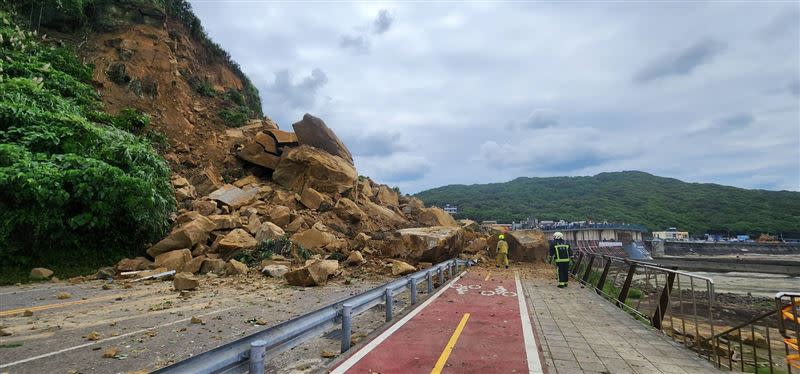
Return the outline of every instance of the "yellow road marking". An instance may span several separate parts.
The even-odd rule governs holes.
[[[127,294],[117,294],[98,297],[66,302],[50,304],[20,308],[8,310],[0,311],[0,317],[4,317],[17,314],[24,313],[24,311],[29,310],[34,312],[44,310],[88,303],[112,299],[120,297],[127,297],[147,293],[147,292],[140,291]]]
[[[488,281],[491,275],[491,273],[488,273],[484,280],[487,281]]]
[[[445,348],[439,358],[435,366],[431,372],[431,374],[439,374],[443,369],[446,362],[454,348],[457,341],[466,324],[467,320],[469,319],[470,315],[469,313],[465,313],[456,329],[451,337],[448,342]]]

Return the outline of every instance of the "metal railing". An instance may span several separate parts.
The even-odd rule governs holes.
[[[340,323],[342,331],[341,342],[341,351],[345,352],[350,348],[351,338],[352,318],[379,304],[385,304],[385,321],[390,321],[393,317],[393,298],[408,289],[410,293],[410,305],[416,304],[418,295],[417,286],[425,281],[427,294],[432,293],[434,288],[434,276],[438,276],[439,289],[445,285],[445,278],[452,281],[458,272],[460,266],[468,267],[474,264],[469,260],[452,259],[340,301],[332,303],[317,310],[289,320],[158,370],[153,373],[245,373],[263,373],[265,361],[301,343],[319,335]]]
[[[715,324],[713,313],[715,306],[715,298],[714,283],[712,279],[694,274],[661,267],[649,263],[605,255],[580,253],[570,271],[571,276],[583,284],[592,288],[599,294],[644,323],[651,325],[676,341],[692,349],[700,346],[704,336],[714,336]]]

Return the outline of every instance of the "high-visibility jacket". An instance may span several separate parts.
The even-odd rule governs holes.
[[[555,263],[568,262],[571,260],[572,254],[570,245],[566,243],[562,240],[555,240],[550,247],[550,256]]]
[[[504,240],[499,240],[497,244],[497,252],[507,254],[508,252],[508,245],[506,241]]]

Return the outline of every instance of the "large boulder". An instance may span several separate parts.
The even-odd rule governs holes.
[[[290,271],[289,267],[285,265],[279,264],[270,264],[272,265],[267,265],[262,268],[261,272],[265,275],[275,278],[279,278],[283,276]]]
[[[349,222],[356,223],[361,221],[366,218],[366,214],[360,209],[356,203],[351,200],[347,198],[340,198],[336,203],[333,209],[335,214],[342,219]]]
[[[400,257],[416,259],[427,262],[436,263],[455,257],[459,254],[464,245],[464,230],[458,227],[440,226],[434,227],[416,228],[402,229],[397,231],[400,236],[400,242],[383,248],[384,256],[391,257]]]
[[[29,274],[29,278],[33,280],[45,280],[50,278],[54,273],[52,270],[45,268],[33,268]]]
[[[410,274],[416,271],[415,267],[405,262],[397,260],[392,260],[392,265],[391,267],[392,275],[396,276],[400,276]]]
[[[303,145],[284,152],[279,163],[272,176],[273,180],[280,185],[299,193],[305,188],[312,188],[323,193],[342,193],[354,187],[357,179],[355,167],[340,157],[332,155],[319,149],[305,145]]]
[[[201,243],[205,243],[209,237],[209,233],[217,227],[214,222],[207,218],[198,214],[194,219],[173,229],[171,233],[166,237],[147,250],[147,254],[154,258],[163,253],[178,249],[191,248],[196,244]]]
[[[298,140],[299,144],[315,147],[323,150],[333,155],[340,157],[352,165],[353,161],[352,155],[346,146],[322,120],[309,114],[305,114],[302,120],[292,125]]]
[[[360,251],[351,251],[344,263],[347,265],[353,266],[354,265],[360,265],[366,262],[366,261]]]
[[[285,273],[284,277],[290,285],[307,287],[308,286],[314,286],[325,285],[329,277],[335,274],[339,265],[337,260],[315,260],[302,268]]]
[[[174,276],[173,281],[173,286],[176,291],[191,290],[195,289],[199,287],[199,279],[192,274],[187,272],[180,272]]]
[[[271,222],[263,222],[255,234],[255,239],[257,243],[270,239],[275,239],[284,235],[285,235],[285,231],[275,224]]]
[[[257,244],[256,240],[246,231],[242,229],[235,229],[223,237],[218,243],[217,249],[220,256],[224,259],[230,258],[238,253],[255,248]]]
[[[240,217],[227,214],[223,215],[211,215],[207,218],[214,222],[214,230],[230,230],[242,227]]]
[[[468,254],[485,253],[485,251],[488,247],[488,243],[486,238],[481,237],[473,240],[467,245],[463,252]]]
[[[205,168],[190,178],[192,184],[199,195],[202,196],[206,195],[219,188],[223,185],[222,177],[213,166],[210,166]]]
[[[177,272],[183,271],[187,263],[189,263],[192,259],[191,253],[189,249],[183,249],[167,252],[159,255],[155,257],[155,266],[165,268],[168,270],[174,270]]]
[[[127,258],[120,260],[117,266],[117,270],[121,272],[136,271],[146,270],[155,264],[144,257],[137,257],[133,259]]]
[[[385,185],[381,185],[377,187],[375,195],[375,201],[383,206],[388,206],[395,207],[399,206],[399,196],[397,192]]]
[[[549,250],[549,245],[543,232],[539,230],[515,230],[507,233],[506,237],[509,247],[509,252],[508,257],[513,260],[519,261],[538,262],[545,262],[547,258]],[[493,255],[496,247],[496,240],[494,246],[490,246],[490,250]]]
[[[246,187],[243,189],[237,187],[231,184],[226,184],[208,195],[209,199],[215,200],[223,204],[230,206],[231,209],[235,210],[252,202],[258,197],[258,189],[256,188]]]
[[[429,226],[447,226],[458,227],[459,225],[457,221],[448,213],[441,209],[436,207],[432,207],[430,208],[426,208],[421,210],[417,218],[420,223]]]
[[[306,230],[295,234],[291,236],[291,241],[306,249],[317,249],[322,248],[329,244],[333,243],[336,239],[334,235],[319,229],[316,226]]]
[[[249,270],[247,265],[234,259],[230,259],[225,267],[225,273],[228,275],[242,275],[247,274],[248,270]]]
[[[224,260],[216,258],[208,258],[203,261],[200,269],[200,273],[205,274],[209,273],[222,274],[224,271],[226,264]]]
[[[329,209],[332,204],[331,199],[327,196],[320,193],[316,190],[312,188],[305,188],[300,196],[300,203],[309,209],[318,210],[323,204],[327,204]]]
[[[267,216],[270,221],[280,227],[286,227],[290,223],[291,217],[291,209],[285,206],[281,205],[277,205],[270,208],[267,212]]]

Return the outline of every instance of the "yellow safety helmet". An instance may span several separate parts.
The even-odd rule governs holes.
[[[502,234],[501,234],[497,237],[501,240],[502,240],[506,237]]]
[[[564,239],[564,237],[563,233],[559,232],[555,232],[553,235],[553,238],[556,239]]]

